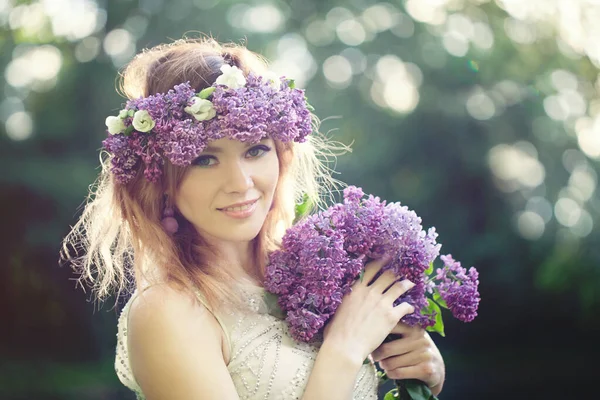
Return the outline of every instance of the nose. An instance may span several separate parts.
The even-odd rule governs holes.
[[[227,167],[227,175],[225,178],[225,190],[228,192],[236,192],[241,193],[245,192],[254,186],[252,174],[252,167],[242,161],[232,163],[228,169]]]

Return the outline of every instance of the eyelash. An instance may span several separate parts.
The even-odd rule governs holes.
[[[250,158],[258,158],[262,156],[266,153],[272,150],[271,149],[270,147],[265,145],[257,145],[247,150],[246,154],[250,153],[250,152],[258,150],[262,151],[263,152],[258,155],[254,156],[250,156]],[[215,156],[209,155],[205,155],[207,156],[201,156],[197,158],[197,159],[193,161],[193,165],[195,165],[203,167],[209,167],[215,164],[200,164],[202,161],[207,160],[217,160]]]

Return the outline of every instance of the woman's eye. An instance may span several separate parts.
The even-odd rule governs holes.
[[[247,155],[251,157],[251,158],[258,157],[271,150],[269,147],[263,145],[259,145],[252,148],[247,151]]]
[[[194,160],[193,164],[199,166],[209,166],[213,165],[216,161],[215,157],[209,156],[201,156]]]

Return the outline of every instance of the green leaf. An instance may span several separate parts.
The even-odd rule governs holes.
[[[384,400],[397,400],[398,398],[398,390],[396,389],[393,389],[384,395]]]
[[[439,333],[443,337],[445,337],[444,326],[442,318],[442,313],[439,305],[432,300],[428,298],[428,305],[426,308],[428,314],[435,312],[435,323],[432,327],[427,327],[426,330],[430,332],[435,332]]]
[[[216,87],[212,86],[204,89],[197,94],[195,95],[198,97],[203,99],[207,99],[216,89]]]
[[[433,260],[432,263],[431,261],[427,270],[425,270],[425,273],[426,275],[430,275],[433,271]]]
[[[437,290],[436,290],[433,295],[433,300],[441,307],[446,308],[444,309],[449,309],[446,302],[441,296]]]
[[[129,125],[131,126],[128,126],[124,132],[125,137],[126,136],[129,136],[134,129],[133,125]]]
[[[362,284],[363,280],[365,272],[364,270],[361,270],[359,274],[359,279]]]
[[[415,400],[431,400],[436,398],[432,393],[428,386],[423,382],[419,380],[415,379],[408,379],[400,381],[404,387],[410,399]]]
[[[302,202],[298,204],[295,205],[295,216],[294,223],[295,223],[304,217],[309,211],[312,206],[312,202],[309,197],[308,194],[304,193],[303,195]]]
[[[278,296],[265,290],[263,298],[267,306],[268,314],[273,316],[279,319],[285,319],[286,315],[283,311],[279,305],[278,300]]]
[[[377,371],[377,378],[378,376],[379,385],[383,384],[389,380],[386,373],[383,371]]]
[[[296,87],[295,80],[293,79],[288,79],[288,86],[290,89],[294,89]]]

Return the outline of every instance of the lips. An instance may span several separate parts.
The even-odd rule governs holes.
[[[253,199],[255,200],[250,200],[242,202],[232,204],[225,207],[219,208],[217,208],[218,210],[223,211],[232,211],[234,212],[239,211],[243,211],[248,209],[257,202],[258,199]]]

